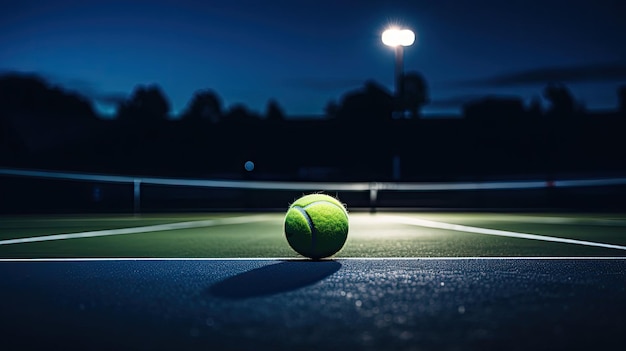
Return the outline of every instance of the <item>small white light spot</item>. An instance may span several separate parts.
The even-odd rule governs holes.
[[[362,301],[360,300],[356,300],[355,302],[355,306],[357,307],[361,307],[362,305]]]
[[[442,282],[441,281],[440,286],[444,286],[445,284],[446,283]]]
[[[249,172],[250,172],[254,170],[255,166],[254,162],[250,161],[246,161],[244,165],[245,170]]]
[[[464,314],[466,310],[464,306],[459,306],[458,309],[458,313],[460,314]]]

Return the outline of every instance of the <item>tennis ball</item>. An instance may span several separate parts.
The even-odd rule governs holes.
[[[343,204],[333,197],[323,194],[310,194],[302,197],[295,201],[289,208],[285,218],[284,229],[288,243],[295,251],[304,256],[314,259],[318,259],[332,256],[342,248],[347,238],[349,223],[348,214]]]

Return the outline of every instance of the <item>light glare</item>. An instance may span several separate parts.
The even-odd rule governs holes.
[[[415,36],[414,32],[408,29],[399,29],[393,28],[384,31],[382,35],[382,40],[385,45],[394,47],[399,46],[409,46],[413,44],[415,40]]]

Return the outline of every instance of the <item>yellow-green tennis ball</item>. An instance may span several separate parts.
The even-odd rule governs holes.
[[[290,206],[286,215],[284,226],[286,237],[289,244],[295,251],[304,256],[314,259],[318,259],[331,256],[338,252],[344,245],[347,238],[349,223],[347,211],[343,204],[333,197],[323,194],[310,194],[300,198]]]

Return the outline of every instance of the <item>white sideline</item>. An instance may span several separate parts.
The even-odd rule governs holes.
[[[386,215],[382,219],[395,223],[431,228],[457,231],[480,234],[536,240],[572,244],[622,250],[626,250],[626,246],[579,240],[556,237],[541,235],[516,232],[492,229],[468,226],[428,220],[401,216]]]
[[[74,233],[60,234],[1,240],[0,245],[5,245],[27,243],[68,239],[85,238],[142,233],[173,230],[206,227],[222,225],[248,223],[262,221],[274,218],[267,215],[250,215],[243,216],[220,218],[197,221],[193,221],[173,223],[146,226],[126,228],[102,230]]]
[[[136,258],[130,258],[124,257],[120,258],[98,257],[93,258],[1,258],[0,262],[79,262],[122,261],[269,261],[318,262],[300,257],[240,257],[215,258],[211,257],[205,258],[148,258],[144,257]],[[460,260],[561,260],[626,260],[626,256],[583,256],[579,257],[573,256],[558,257],[542,256],[532,256],[520,257],[511,256],[507,257],[333,257],[319,262],[332,261],[420,261],[445,260],[455,261]]]
[[[580,225],[603,226],[621,227],[626,226],[626,220],[622,219],[612,219],[590,218],[557,217],[549,216],[538,216],[518,215],[513,216],[515,222],[546,224],[563,224]],[[510,219],[504,219],[504,221],[508,221]]]

